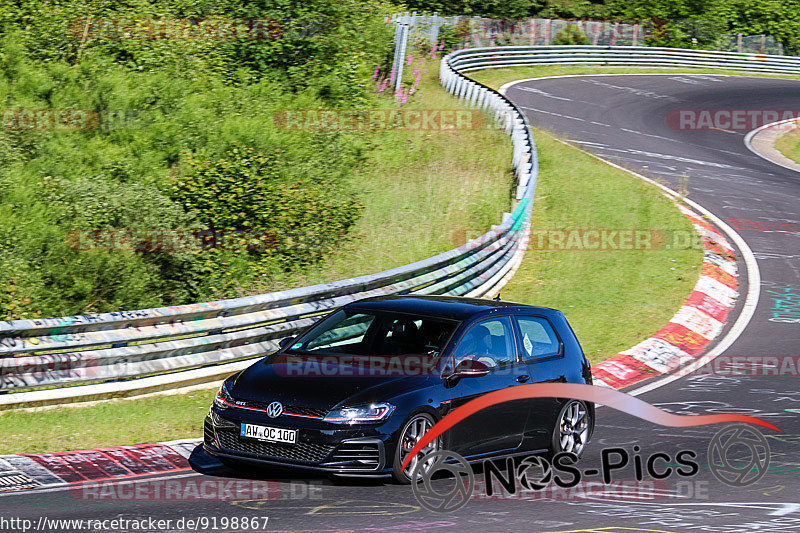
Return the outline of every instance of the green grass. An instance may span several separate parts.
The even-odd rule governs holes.
[[[366,210],[358,226],[359,238],[315,272],[284,280],[286,286],[319,282],[391,268],[454,247],[499,221],[500,212],[509,209],[509,139],[494,130],[445,133],[384,132],[374,138],[383,148],[351,178],[365,189]],[[663,251],[564,251],[538,252],[530,249],[511,283],[501,292],[503,299],[556,307],[565,311],[590,359],[595,363],[648,337],[672,316],[696,282],[702,254],[699,250]],[[582,228],[692,230],[686,219],[655,188],[564,145],[545,133],[536,131],[541,169],[534,206],[533,229]],[[202,391],[129,400],[109,400],[90,407],[61,407],[34,412],[0,411],[0,453],[41,452],[169,440],[200,436],[202,420],[215,391]],[[458,104],[437,84],[435,70],[431,66],[412,107],[457,108]]]
[[[9,411],[0,413],[0,454],[44,452],[173,440],[198,436],[202,434],[203,419],[217,390],[207,389],[181,394],[162,395],[129,400],[111,400],[85,407],[59,407],[35,412],[23,411]]]
[[[501,292],[503,299],[556,308],[563,311],[574,329],[590,361],[594,364],[630,347],[654,333],[667,322],[682,304],[698,279],[703,252],[699,249],[665,250],[572,250],[538,251],[533,248],[537,241],[533,240],[516,275]],[[693,232],[691,224],[657,188],[559,142],[549,134],[536,130],[535,135],[539,152],[540,170],[532,221],[532,231],[558,229],[654,229],[666,232],[673,230]]]
[[[382,271],[432,256],[463,244],[467,238],[486,232],[491,225],[500,223],[502,212],[511,208],[510,144],[507,136],[498,130],[482,128],[477,130],[439,131],[381,131],[370,134],[370,142],[377,147],[368,161],[358,167],[349,180],[353,188],[359,190],[366,209],[353,230],[356,237],[338,252],[327,258],[324,264],[305,272],[266,280],[255,293],[326,282]],[[438,84],[438,62],[429,61],[418,94],[407,103],[404,109],[465,109]]]
[[[776,148],[787,157],[799,163],[800,163],[800,131],[794,130],[796,131],[789,132],[781,136],[776,143]]]

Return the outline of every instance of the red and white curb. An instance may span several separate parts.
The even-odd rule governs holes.
[[[20,490],[66,486],[91,481],[104,481],[191,470],[188,459],[193,450],[201,441],[196,439],[189,439],[177,441],[113,447],[99,449],[33,454],[5,455],[0,456],[0,493]]]
[[[591,368],[595,385],[612,387],[618,389],[624,388],[652,377],[670,373],[696,360],[710,343],[719,336],[726,323],[726,318],[733,307],[738,296],[737,264],[733,248],[720,231],[685,206],[676,203],[678,209],[688,217],[701,238],[704,250],[704,258],[700,277],[688,299],[667,324],[651,337]]]

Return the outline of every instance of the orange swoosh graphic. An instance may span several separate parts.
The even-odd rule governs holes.
[[[489,393],[468,402],[446,416],[432,427],[409,452],[403,463],[404,470],[412,458],[426,445],[459,422],[482,409],[501,403],[514,400],[545,397],[568,398],[603,404],[607,406],[634,416],[663,426],[676,427],[688,427],[730,422],[742,422],[761,426],[781,432],[779,428],[765,421],[755,417],[737,414],[687,415],[678,415],[669,413],[635,397],[613,389],[584,384],[560,383],[539,383],[518,386]]]

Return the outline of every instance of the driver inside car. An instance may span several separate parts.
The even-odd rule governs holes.
[[[455,366],[465,360],[475,360],[483,363],[491,368],[497,366],[493,351],[494,342],[491,333],[487,327],[483,325],[479,325],[474,327],[465,335],[455,353]]]

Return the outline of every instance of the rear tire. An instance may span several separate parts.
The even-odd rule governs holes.
[[[566,402],[560,411],[551,438],[551,448],[547,456],[551,458],[561,452],[571,452],[580,457],[589,441],[593,427],[592,412],[584,401],[572,399]]]
[[[427,413],[418,413],[411,416],[404,424],[399,434],[393,461],[393,470],[392,474],[395,481],[400,484],[411,484],[411,474],[421,458],[428,454],[441,449],[441,439],[437,438],[423,448],[411,461],[406,469],[402,469],[402,464],[409,452],[425,433],[435,425],[434,417]]]

